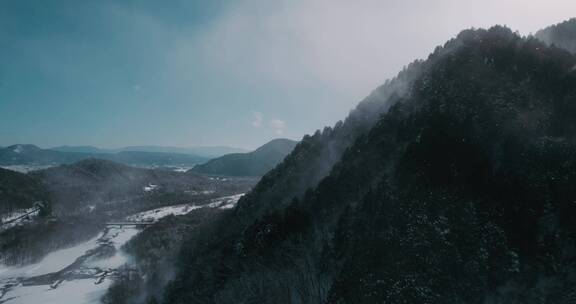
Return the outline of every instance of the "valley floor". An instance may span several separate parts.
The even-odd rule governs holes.
[[[101,298],[111,285],[118,269],[122,267],[129,267],[130,256],[123,251],[122,246],[139,233],[140,229],[136,226],[109,226],[96,237],[92,239],[69,248],[52,252],[38,263],[19,267],[0,267],[0,304],[40,303],[49,304],[71,303],[84,304],[100,303]],[[170,215],[183,215],[200,208],[216,208],[225,209],[234,207],[237,202],[243,194],[238,194],[212,200],[209,204],[199,206],[191,204],[163,207],[138,213],[127,217],[126,220],[132,222],[153,222]]]

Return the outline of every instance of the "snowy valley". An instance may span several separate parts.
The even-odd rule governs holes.
[[[72,303],[85,304],[100,303],[101,299],[106,293],[118,271],[122,267],[124,272],[131,267],[131,256],[123,250],[123,246],[141,231],[144,226],[138,226],[139,222],[151,225],[165,217],[184,215],[201,208],[207,208],[226,209],[233,208],[243,194],[237,194],[214,199],[202,205],[190,204],[183,204],[158,208],[141,212],[126,217],[119,223],[107,223],[106,227],[95,237],[89,240],[70,247],[52,252],[43,258],[40,262],[29,265],[13,267],[0,266],[0,303],[18,304],[31,303],[42,303],[49,304]]]

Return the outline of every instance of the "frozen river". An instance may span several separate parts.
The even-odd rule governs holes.
[[[34,303],[53,304],[85,304],[98,303],[113,281],[115,270],[129,262],[130,258],[121,248],[139,232],[140,228],[131,226],[109,227],[92,239],[69,248],[55,251],[43,258],[39,263],[18,267],[0,267],[0,304],[30,304]],[[234,207],[242,194],[215,199],[209,204],[200,206],[190,205],[181,205],[165,207],[139,213],[126,218],[131,221],[155,221],[169,215],[181,215],[202,207],[227,209]]]

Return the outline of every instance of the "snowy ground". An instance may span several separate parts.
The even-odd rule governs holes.
[[[148,186],[143,187],[143,190],[146,192],[151,192],[157,189],[158,187],[158,185],[152,184],[148,184]]]
[[[0,268],[0,296],[0,303],[23,304],[31,303],[58,304],[70,303],[79,304],[99,303],[111,283],[111,277],[116,269],[127,262],[128,258],[119,248],[139,232],[136,228],[109,228],[98,236],[88,241],[69,248],[53,252],[38,263],[22,267],[8,268]]]
[[[32,208],[18,210],[0,217],[0,230],[11,228],[17,225],[26,223],[38,215],[38,210],[37,206]]]
[[[236,194],[238,195],[234,195],[220,198],[212,200],[213,201],[209,204],[205,207],[224,209],[229,209],[234,208],[239,200],[244,194]]]
[[[129,262],[130,257],[120,248],[138,233],[139,229],[133,226],[109,227],[93,239],[66,249],[59,250],[51,253],[38,263],[19,267],[4,267],[0,265],[0,304],[27,304],[31,303],[54,304],[85,304],[100,303],[100,298],[104,295],[111,284],[115,274],[115,270]],[[219,208],[224,209],[233,208],[243,194],[213,199],[209,204],[198,206],[189,204],[165,207],[139,213],[126,218],[129,221],[156,221],[165,216],[185,214],[199,208]]]
[[[233,208],[236,204],[243,194],[238,194],[236,195],[223,197],[212,200],[209,204],[203,205],[199,205],[187,204],[164,207],[146,211],[127,217],[127,220],[132,221],[149,221],[153,222],[158,220],[169,215],[181,215],[186,214],[194,210],[205,207],[214,208],[226,209]]]
[[[22,217],[24,215],[33,213],[33,212],[38,208],[34,207],[33,208],[23,209],[18,210],[0,217],[0,223],[4,223],[11,222],[17,219]]]

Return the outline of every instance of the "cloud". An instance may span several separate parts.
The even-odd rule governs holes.
[[[287,125],[286,122],[280,119],[275,118],[268,121],[267,127],[271,129],[274,133],[279,134],[283,134],[285,129]],[[251,123],[254,128],[260,128],[264,126],[264,114],[261,112],[257,111],[253,111],[252,113],[253,117],[252,123]]]
[[[260,128],[262,126],[263,122],[263,113],[256,111],[254,111],[252,112],[253,116],[252,126],[256,128]]]
[[[273,129],[276,134],[283,134],[285,129],[287,125],[285,121],[278,119],[273,119],[269,122],[269,126]]]

